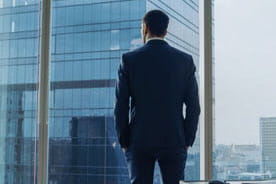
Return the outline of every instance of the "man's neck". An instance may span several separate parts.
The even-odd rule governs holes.
[[[147,42],[151,40],[165,40],[163,39],[165,38],[161,37],[151,36],[153,37],[149,37],[146,39],[146,43]]]

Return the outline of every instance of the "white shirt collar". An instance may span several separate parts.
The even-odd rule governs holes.
[[[149,39],[146,41],[146,43],[151,40],[164,40],[164,38],[160,37],[153,37]]]

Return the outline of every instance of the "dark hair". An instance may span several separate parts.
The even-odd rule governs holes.
[[[143,20],[143,21],[149,28],[150,33],[155,36],[163,36],[165,33],[168,27],[169,21],[169,17],[163,12],[159,10],[151,10],[144,15]]]

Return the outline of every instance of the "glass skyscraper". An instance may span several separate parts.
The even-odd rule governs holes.
[[[49,184],[68,183],[129,184],[127,165],[117,140],[114,128],[113,111],[115,95],[115,84],[121,55],[142,45],[141,38],[141,19],[148,10],[155,9],[161,9],[170,16],[170,24],[166,40],[173,46],[193,55],[195,63],[198,67],[199,61],[199,5],[197,0],[52,0],[51,55],[49,114]],[[0,183],[34,183],[36,176],[37,150],[36,146],[37,130],[37,91],[38,75],[39,25],[40,5],[38,0],[0,0],[0,105],[1,109],[0,126]],[[199,142],[197,138],[194,148],[190,150],[186,170],[186,180],[199,179]],[[155,176],[155,183],[160,183],[160,178]],[[155,175],[159,176],[158,168]]]
[[[39,7],[36,0],[0,0],[0,184],[18,184],[33,183],[36,175],[37,141],[37,98],[38,76],[38,69],[39,21]]]

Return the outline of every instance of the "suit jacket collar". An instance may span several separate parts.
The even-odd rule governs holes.
[[[165,44],[169,44],[163,39],[151,39],[147,41],[146,44],[147,45],[154,45]]]

